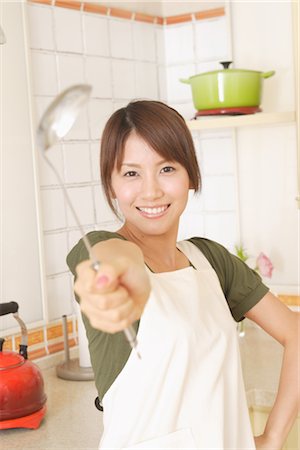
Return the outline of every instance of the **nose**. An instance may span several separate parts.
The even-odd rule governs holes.
[[[163,191],[158,179],[154,176],[151,175],[144,178],[142,185],[142,197],[147,200],[154,200],[159,198],[163,196]]]

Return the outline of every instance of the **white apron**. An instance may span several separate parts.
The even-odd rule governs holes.
[[[152,287],[152,292],[141,319],[138,333],[139,351],[142,357],[140,361],[133,351],[124,368],[103,398],[104,416],[104,430],[99,449],[110,449],[255,449],[249,418],[239,356],[239,348],[236,325],[231,315],[216,274],[207,260],[193,243],[185,241],[178,243],[178,247],[188,258],[196,269],[190,267],[171,272],[154,274],[149,271]]]

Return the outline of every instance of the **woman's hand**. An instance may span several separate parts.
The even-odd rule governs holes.
[[[273,439],[263,434],[255,437],[254,437],[256,448],[256,450],[281,450],[282,446],[277,442]]]
[[[82,311],[88,318],[92,326],[97,329],[110,333],[114,333],[123,330],[140,318],[150,293],[150,282],[141,255],[133,253],[133,255],[124,253],[114,258],[114,251],[100,265],[99,271],[96,273],[91,266],[91,260],[85,261],[79,264],[76,269],[77,273],[77,278],[74,287],[76,293],[80,298],[80,306]]]

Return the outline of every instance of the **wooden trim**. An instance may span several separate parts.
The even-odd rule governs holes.
[[[71,0],[55,0],[54,6],[61,7],[76,10],[81,10],[81,1]]]
[[[225,15],[225,9],[224,7],[192,13],[188,13],[174,16],[164,17],[159,17],[137,12],[125,10],[121,8],[113,8],[95,3],[78,0],[28,0],[29,2],[55,6],[92,13],[98,14],[130,20],[134,20],[138,22],[151,23],[159,25],[171,25],[191,22],[195,17],[195,20],[202,20]]]
[[[4,350],[8,351],[12,351],[12,338],[6,338],[4,342],[3,349]]]
[[[52,5],[52,0],[30,0],[29,3],[34,3],[48,5]]]
[[[28,332],[28,347],[32,345],[43,344],[44,344],[44,336],[43,329],[36,329],[36,330]],[[15,337],[15,341],[16,349],[18,349],[20,344],[21,344],[21,337],[19,334]]]
[[[194,19],[193,18],[192,14],[184,14],[180,15],[167,17],[164,19],[164,24],[167,25],[172,25],[181,23],[186,22],[190,22]]]
[[[150,23],[152,24],[155,23],[155,17],[147,14],[139,13],[135,13],[134,18],[135,21]]]
[[[126,19],[132,19],[133,12],[125,10],[118,8],[110,8],[109,11],[109,15],[113,17],[121,18]]]
[[[35,359],[44,357],[48,355],[45,348],[40,348],[42,349],[32,350],[33,351],[29,350],[28,353],[28,357],[30,360],[34,360]]]
[[[196,20],[201,20],[216,17],[224,16],[225,14],[225,8],[221,7],[222,8],[217,8],[209,10],[202,11],[195,13],[194,14]]]
[[[162,17],[155,17],[154,22],[158,25],[163,25],[164,23],[164,18]]]
[[[91,13],[99,14],[103,15],[107,15],[109,10],[109,8],[105,6],[96,4],[94,3],[84,2],[83,5],[83,11]]]
[[[64,344],[63,342],[59,342],[59,343],[52,344],[48,346],[48,350],[50,354],[56,353],[60,351],[64,350]],[[72,338],[68,340],[68,344],[69,348],[73,347],[77,344],[74,338]]]

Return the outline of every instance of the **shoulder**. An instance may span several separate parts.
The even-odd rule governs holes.
[[[77,244],[73,247],[67,256],[67,264],[73,274],[75,274],[75,269],[78,264],[83,261],[89,258],[88,252],[85,246],[83,239],[80,239]],[[100,242],[105,241],[112,239],[117,239],[126,240],[124,237],[115,232],[105,231],[93,231],[86,234],[86,238],[89,240],[91,247]]]
[[[203,254],[208,260],[217,274],[222,290],[227,301],[233,316],[237,321],[242,319],[245,313],[251,309],[257,302],[261,300],[268,291],[268,287],[264,285],[261,278],[257,272],[252,269],[239,258],[233,254],[220,244],[214,241],[204,238],[193,237],[187,240],[193,243]]]

